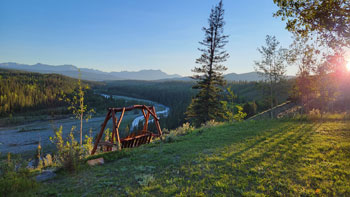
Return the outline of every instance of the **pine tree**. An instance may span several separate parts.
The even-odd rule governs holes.
[[[203,31],[205,32],[205,38],[200,43],[204,48],[199,49],[202,53],[201,57],[196,60],[196,63],[202,65],[199,67],[195,67],[191,72],[197,73],[192,78],[196,80],[197,84],[193,86],[193,89],[198,89],[199,91],[197,95],[193,98],[191,103],[186,112],[187,118],[197,126],[210,120],[222,120],[226,118],[224,109],[221,100],[223,89],[223,87],[226,83],[223,77],[223,71],[227,70],[227,68],[221,64],[226,61],[229,55],[224,49],[224,47],[227,43],[228,36],[223,34],[223,28],[225,24],[224,19],[224,10],[222,1],[220,1],[218,5],[211,9],[211,13],[208,20],[209,27],[203,27]]]

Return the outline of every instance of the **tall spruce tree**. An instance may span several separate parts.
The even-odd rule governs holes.
[[[186,114],[188,119],[197,126],[210,120],[221,120],[225,119],[225,112],[221,100],[223,89],[223,87],[226,83],[223,77],[223,71],[228,70],[222,63],[226,61],[229,55],[224,49],[224,47],[228,42],[228,36],[223,33],[225,23],[224,20],[224,10],[222,1],[220,1],[218,5],[211,9],[211,13],[208,20],[209,27],[203,27],[203,31],[205,32],[205,38],[199,43],[204,47],[199,49],[202,53],[201,57],[196,60],[196,63],[201,65],[200,67],[196,67],[191,71],[197,74],[191,77],[198,82],[192,87],[199,90],[197,95],[192,100],[192,102],[188,108]]]

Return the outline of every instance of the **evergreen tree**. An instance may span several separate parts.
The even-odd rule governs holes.
[[[195,61],[202,66],[196,67],[191,72],[198,73],[191,77],[198,82],[192,87],[199,90],[197,95],[193,98],[191,103],[186,112],[187,118],[197,126],[210,120],[221,120],[225,119],[225,111],[221,99],[221,94],[223,91],[223,87],[226,83],[223,77],[223,71],[227,70],[227,68],[221,64],[226,61],[229,55],[224,49],[224,47],[227,43],[228,36],[223,34],[223,28],[225,24],[224,19],[224,10],[222,1],[212,9],[208,20],[209,26],[202,28],[205,33],[205,38],[199,43],[205,47],[198,50],[202,52],[202,56]]]

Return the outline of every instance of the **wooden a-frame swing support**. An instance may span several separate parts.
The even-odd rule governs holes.
[[[98,136],[96,140],[92,152],[91,150],[91,155],[95,154],[96,150],[97,150],[98,146],[105,146],[107,151],[112,151],[112,146],[117,145],[118,149],[127,148],[131,148],[139,146],[143,144],[149,143],[153,137],[158,137],[162,135],[162,133],[158,118],[154,106],[138,105],[132,105],[134,106],[119,108],[109,108],[105,119],[102,125],[101,124],[101,129]],[[143,129],[135,134],[133,133],[126,137],[121,139],[119,133],[119,128],[125,112],[134,110],[135,109],[140,109],[145,119],[145,123],[144,124]],[[112,117],[112,123],[113,127],[112,136],[109,142],[100,142],[101,139],[105,130],[106,125]],[[156,134],[152,133],[148,131],[148,122],[151,114],[153,116],[158,133]],[[117,112],[122,112],[118,120],[117,118]],[[113,144],[115,139],[117,144]]]

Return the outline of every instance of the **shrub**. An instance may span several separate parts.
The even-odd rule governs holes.
[[[163,134],[162,138],[161,138],[163,142],[172,142],[176,141],[176,137],[178,136],[185,135],[193,131],[194,129],[194,127],[189,124],[191,123],[185,123],[180,127],[179,127],[174,130],[170,130],[170,131],[166,129],[163,130]]]
[[[320,117],[322,117],[319,109],[313,109],[309,112],[308,117],[310,120],[317,120],[322,118]]]
[[[175,130],[171,130],[170,133],[170,134],[177,135],[184,135],[194,130],[194,127],[189,124],[191,123],[185,123],[180,127],[176,128]]]
[[[208,121],[205,123],[201,125],[201,127],[202,129],[209,128],[222,124],[222,123],[214,121],[215,120],[211,120],[209,121]]]
[[[56,131],[55,132],[55,136],[50,138],[51,142],[55,144],[57,149],[57,154],[56,159],[59,165],[65,169],[71,172],[76,171],[82,158],[83,158],[89,155],[92,149],[92,137],[86,136],[85,137],[85,141],[84,143],[81,147],[78,142],[74,137],[74,133],[75,127],[72,127],[72,128],[67,140],[64,140],[62,134],[62,126]]]
[[[248,102],[243,105],[243,111],[247,114],[246,118],[248,118],[255,115],[256,113],[257,115],[257,103],[256,105],[255,101],[251,102]]]
[[[50,166],[54,163],[53,162],[51,154],[47,154],[45,158],[43,159],[44,161],[44,166]]]
[[[244,119],[247,115],[247,113],[243,112],[243,107],[242,107],[238,105],[236,105],[237,112],[236,113],[233,117],[234,120],[239,122],[243,120],[244,120]]]
[[[39,185],[31,178],[29,169],[25,168],[25,163],[20,157],[12,159],[10,154],[9,152],[7,160],[0,161],[0,194],[10,195],[14,193],[17,193],[33,189],[34,189]]]

